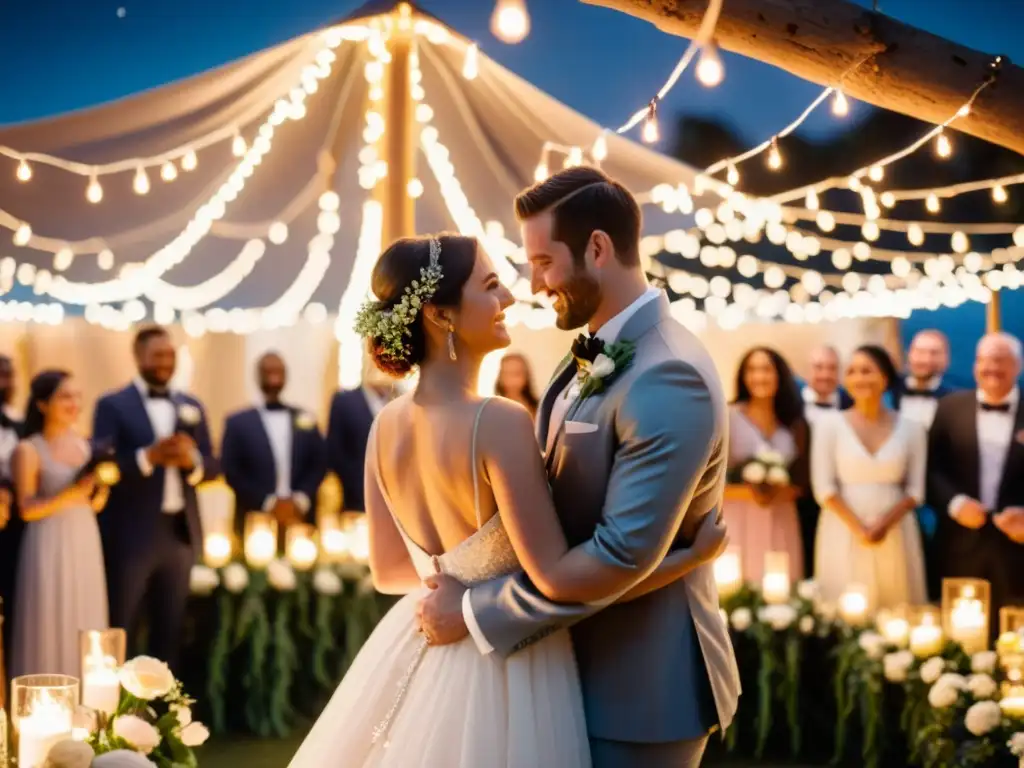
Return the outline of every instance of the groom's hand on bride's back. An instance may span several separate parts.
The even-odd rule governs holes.
[[[457,642],[466,637],[468,633],[462,611],[462,600],[466,590],[465,586],[450,576],[439,574],[430,577],[423,582],[432,590],[420,602],[417,607],[417,612],[420,628],[430,645],[445,645]]]

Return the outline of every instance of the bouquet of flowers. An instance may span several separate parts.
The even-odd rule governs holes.
[[[753,458],[748,461],[739,468],[739,480],[743,483],[755,486],[782,486],[790,484],[790,477],[784,456],[779,452],[769,449],[765,449],[757,452]]]
[[[99,716],[96,725],[85,741],[66,741],[56,745],[48,756],[47,768],[195,768],[198,764],[192,749],[203,744],[209,736],[209,731],[203,724],[192,719],[191,705],[195,702],[183,692],[181,685],[164,662],[150,657],[140,656],[126,663],[119,673],[122,690],[117,710],[108,717]]]

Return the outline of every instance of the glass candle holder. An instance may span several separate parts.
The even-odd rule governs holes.
[[[1013,718],[1024,719],[1024,657],[1018,657],[1013,664],[1006,669],[1006,678],[1001,687],[1001,695],[1000,706],[1005,716]]]
[[[50,749],[62,741],[72,738],[73,730],[73,718],[79,699],[79,679],[63,675],[27,675],[11,680],[11,720],[17,746],[16,751],[18,768],[45,768]]]
[[[126,632],[122,629],[114,628],[103,630],[89,630],[80,632],[81,674],[82,705],[107,716],[116,712],[119,703],[121,688],[119,680],[119,671],[125,662],[126,654]]]
[[[321,558],[324,562],[333,564],[343,562],[348,552],[347,534],[342,530],[341,519],[338,511],[320,511],[318,515],[318,530]]]
[[[265,568],[277,555],[278,536],[277,521],[271,514],[259,512],[251,512],[246,515],[245,526],[244,549],[246,560],[252,568]]]
[[[791,583],[789,573],[789,557],[787,552],[766,552],[764,558],[764,571],[762,579],[762,596],[766,603],[771,604],[785,603],[789,600],[791,593]]]
[[[838,604],[838,612],[841,619],[851,626],[861,626],[867,623],[868,613],[868,592],[866,586],[859,584],[850,584],[840,596]]]
[[[214,481],[200,486],[197,490],[197,497],[204,535],[203,548],[203,558],[206,565],[215,569],[223,567],[231,561],[234,548],[234,530],[233,519],[235,507],[235,494],[223,481]]]
[[[878,629],[887,642],[896,647],[902,649],[907,647],[909,643],[910,625],[906,608],[886,609],[878,611],[876,619]]]
[[[318,555],[318,549],[316,541],[316,529],[310,524],[292,524],[286,529],[285,542],[285,551],[288,560],[295,570],[307,571],[315,565]]]
[[[743,583],[742,564],[739,549],[729,548],[714,561],[714,575],[720,598],[728,598],[740,591]]]
[[[968,654],[978,653],[988,648],[990,600],[990,582],[980,579],[944,579],[942,583],[942,614],[944,631],[949,638],[959,643]]]
[[[944,634],[941,625],[941,612],[933,606],[920,606],[912,610],[910,634],[910,649],[915,656],[922,658],[933,656],[941,652],[945,642]]]
[[[368,565],[369,555],[369,534],[367,521],[364,513],[345,513],[343,517],[343,528],[346,532],[348,539],[349,554],[351,561],[361,565]]]

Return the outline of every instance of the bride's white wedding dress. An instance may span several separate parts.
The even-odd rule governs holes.
[[[417,629],[415,610],[424,588],[406,596],[388,612],[363,647],[341,684],[290,764],[290,768],[590,768],[590,758],[578,675],[568,632],[557,632],[505,660],[494,654],[482,656],[470,638],[449,646],[427,647]],[[499,514],[481,522],[479,500],[476,506],[477,532],[443,555],[431,556],[408,537],[394,512],[372,455],[378,483],[419,575],[424,578],[438,572],[451,575],[468,587],[521,569]],[[477,414],[471,444],[475,499],[480,499],[475,457],[476,434],[485,400]]]

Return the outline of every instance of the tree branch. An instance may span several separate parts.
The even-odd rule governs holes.
[[[776,66],[801,78],[825,86],[836,85],[841,75],[847,73],[842,83],[843,93],[871,104],[940,125],[954,115],[989,74],[994,55],[983,54],[843,0],[726,0],[714,36],[719,47]],[[952,127],[1024,154],[1024,69],[1011,65],[1004,56],[998,79],[980,95],[967,117],[956,120]],[[587,4],[610,8],[651,22],[664,32],[692,38],[707,7],[707,0],[580,0]]]

